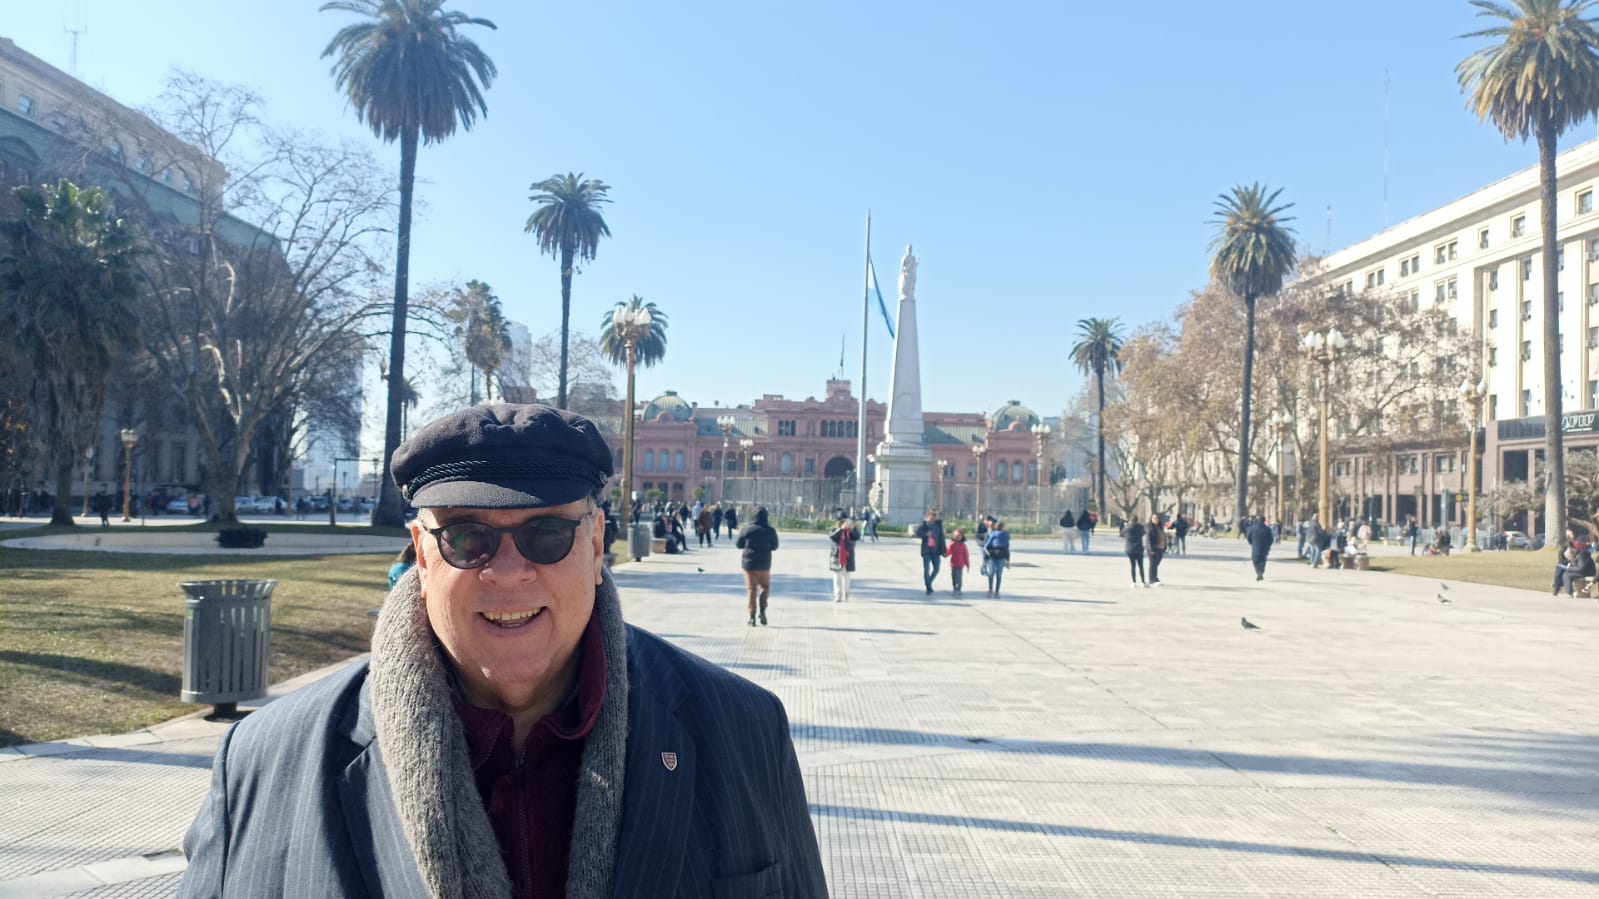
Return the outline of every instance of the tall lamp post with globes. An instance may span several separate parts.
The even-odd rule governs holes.
[[[131,522],[131,452],[138,439],[138,432],[132,428],[125,428],[120,431],[120,439],[124,447],[123,522]]]
[[[1320,405],[1319,468],[1319,489],[1318,508],[1319,522],[1324,529],[1330,526],[1329,440],[1328,436],[1330,379],[1332,366],[1349,340],[1333,326],[1325,331],[1312,331],[1303,338],[1302,344],[1310,358],[1320,364],[1322,371]]]
[[[1035,424],[1030,429],[1035,439],[1038,477],[1038,488],[1035,500],[1035,524],[1042,524],[1042,501],[1045,488],[1046,473],[1043,461],[1045,444],[1052,428],[1045,424]]]
[[[1477,431],[1480,424],[1482,406],[1486,397],[1487,385],[1482,379],[1474,383],[1467,377],[1460,386],[1461,397],[1469,409],[1468,432],[1467,505],[1466,536],[1464,549],[1467,553],[1480,551],[1477,539],[1476,486],[1478,466]]]
[[[650,334],[652,315],[648,308],[620,307],[612,313],[612,327],[619,334],[625,347],[626,382],[625,430],[623,452],[623,474],[620,501],[620,524],[628,535],[629,554],[631,557],[631,509],[634,444],[635,370],[638,343]]]
[[[764,455],[760,453],[754,453],[749,458],[753,478],[752,491],[755,504],[759,507],[759,473],[761,465],[764,460]]]
[[[939,510],[940,516],[942,516],[945,497],[944,484],[948,471],[949,463],[947,459],[937,459],[934,464],[937,466],[938,482],[938,501],[937,506]]]
[[[986,445],[980,444],[972,446],[971,451],[976,461],[976,482],[973,521],[981,520],[981,489],[984,470],[983,457],[987,450]]]
[[[718,504],[723,501],[725,493],[726,454],[729,447],[729,437],[735,426],[735,419],[730,415],[716,417],[716,423],[722,435],[722,449],[719,461],[719,475],[717,497]]]

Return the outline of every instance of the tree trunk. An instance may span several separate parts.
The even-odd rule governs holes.
[[[1240,441],[1234,522],[1239,528],[1248,510],[1247,502],[1251,414],[1253,359],[1255,346],[1256,298],[1246,294],[1246,339],[1243,369],[1240,428]]]
[[[1545,526],[1548,546],[1563,547],[1566,527],[1566,516],[1562,421],[1562,386],[1560,356],[1560,314],[1557,287],[1558,268],[1556,187],[1556,131],[1552,123],[1542,121],[1537,128],[1540,176],[1543,282],[1544,401],[1545,405],[1546,459]]]
[[[71,509],[71,496],[74,461],[78,454],[71,450],[60,455],[56,463],[54,496],[52,502],[52,513],[50,524],[54,526],[76,526]]]
[[[1099,513],[1104,514],[1106,510],[1106,479],[1105,446],[1103,427],[1103,411],[1105,407],[1105,395],[1104,382],[1105,366],[1102,364],[1096,367],[1096,375],[1098,395],[1098,415],[1096,423],[1097,439],[1097,502]]]
[[[568,402],[568,369],[570,302],[571,283],[573,274],[573,249],[563,246],[561,260],[561,353],[558,384],[557,408],[566,409]]]
[[[384,449],[381,461],[380,499],[373,511],[371,522],[373,526],[403,527],[405,522],[400,493],[390,474],[390,461],[401,440],[402,417],[404,413],[405,343],[408,309],[408,271],[418,134],[413,126],[401,136],[400,202],[391,337]]]

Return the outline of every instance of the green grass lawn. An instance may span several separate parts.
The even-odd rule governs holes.
[[[1456,553],[1449,556],[1372,556],[1370,569],[1402,574],[1495,585],[1548,592],[1551,588],[1556,559],[1553,551],[1511,551]]]
[[[311,557],[190,556],[0,549],[0,746],[133,730],[201,708],[179,702],[185,594],[177,586],[178,581],[233,578],[279,580],[273,597],[271,682],[277,682],[368,650],[372,621],[365,612],[379,605],[386,593],[386,575],[391,559],[383,554]],[[6,538],[51,532],[38,529],[0,534]],[[390,537],[402,534],[394,529],[361,531]],[[298,533],[316,529],[290,526]]]

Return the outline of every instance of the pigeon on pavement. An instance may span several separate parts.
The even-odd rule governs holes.
[[[696,567],[696,571],[699,573],[702,573],[706,570],[702,568],[704,567]]]
[[[1254,630],[1263,629],[1249,621],[1246,617],[1241,617],[1240,621],[1243,629],[1249,630],[1254,629]]]
[[[1441,594],[1440,594],[1436,597],[1440,603],[1449,604],[1453,602]]]

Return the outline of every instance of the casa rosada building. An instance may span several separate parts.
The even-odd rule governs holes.
[[[853,483],[858,440],[858,403],[849,380],[829,379],[824,399],[793,400],[770,393],[746,405],[702,407],[669,391],[642,406],[635,414],[633,488],[641,497],[658,490],[669,500],[691,501],[698,487],[707,501],[767,501],[779,505],[832,507],[844,486]],[[977,484],[980,464],[985,508],[1021,499],[1005,495],[1024,492],[1038,483],[1039,448],[1030,429],[1041,420],[1031,409],[1011,401],[992,414],[924,412],[924,437],[934,460],[945,462],[943,480],[949,501],[964,495],[961,486]],[[867,401],[866,445],[869,455],[883,438],[886,404]],[[624,435],[621,420],[600,421],[613,453],[617,474],[610,486],[620,490]],[[875,468],[868,459],[865,486],[870,490]]]

